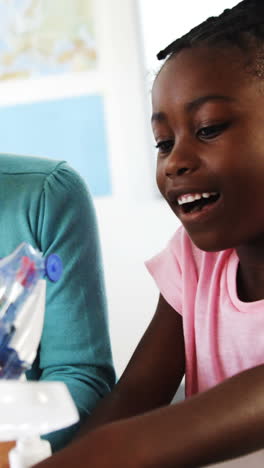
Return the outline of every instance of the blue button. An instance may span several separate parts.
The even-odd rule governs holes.
[[[55,254],[50,254],[45,260],[45,266],[46,274],[51,281],[55,282],[59,280],[62,274],[63,270],[62,262],[59,256]]]

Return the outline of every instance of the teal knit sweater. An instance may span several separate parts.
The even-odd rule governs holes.
[[[90,413],[100,398],[110,390],[115,381],[108,331],[105,294],[100,249],[95,215],[92,201],[82,180],[77,173],[64,162],[41,158],[7,155],[2,154],[0,158],[0,258],[8,255],[22,242],[26,242],[42,251],[45,256],[51,253],[60,254],[64,269],[62,279],[56,283],[47,282],[46,311],[43,331],[37,357],[32,367],[26,374],[29,380],[62,381],[66,383],[78,409],[81,420]],[[75,426],[47,435],[54,450],[61,449],[72,437],[79,426]]]

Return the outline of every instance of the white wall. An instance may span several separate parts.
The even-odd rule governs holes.
[[[110,163],[112,175],[114,197],[118,199],[127,199],[140,201],[152,198],[154,191],[153,176],[154,162],[151,158],[150,126],[146,117],[146,92],[144,78],[144,71],[140,49],[136,2],[132,0],[94,0],[96,23],[97,43],[99,51],[99,72],[103,76],[102,91],[105,98],[105,112],[107,123]]]
[[[140,338],[148,324],[154,312],[158,295],[158,291],[144,265],[144,261],[152,256],[165,245],[169,237],[174,231],[178,223],[175,217],[162,200],[143,201],[142,203],[116,201],[112,199],[97,199],[96,206],[101,236],[109,308],[110,328],[114,359],[118,376],[122,372]]]

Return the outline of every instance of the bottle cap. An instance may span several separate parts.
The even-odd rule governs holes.
[[[60,258],[57,254],[50,254],[45,260],[45,266],[46,274],[51,281],[55,282],[59,280],[62,274],[63,270],[62,262]]]

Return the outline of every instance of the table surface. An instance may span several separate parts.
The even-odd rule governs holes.
[[[9,442],[0,442],[0,468],[9,468],[8,458],[8,454],[11,449],[15,446],[15,442],[13,441]]]

